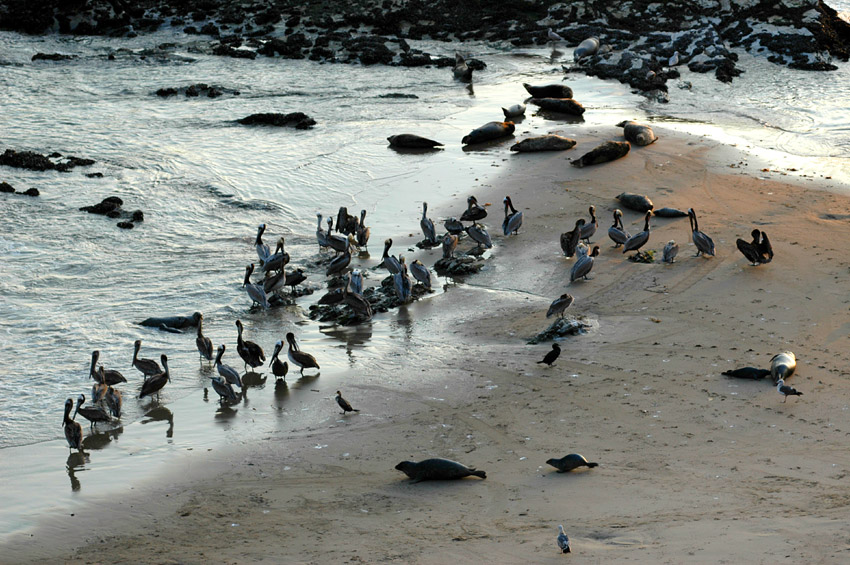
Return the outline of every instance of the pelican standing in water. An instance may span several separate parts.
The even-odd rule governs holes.
[[[400,260],[401,271],[393,276],[395,289],[398,296],[402,302],[406,302],[410,299],[411,293],[411,285],[407,267],[405,263],[405,258],[401,255]]]
[[[623,245],[623,253],[627,253],[629,251],[637,251],[647,243],[650,235],[650,223],[651,211],[646,211],[644,230],[629,238]]]
[[[587,222],[582,226],[580,234],[580,238],[585,241],[589,245],[590,243],[590,238],[594,235],[596,231],[598,226],[598,222],[595,213],[595,206],[591,205],[589,208],[590,222]]]
[[[340,274],[349,266],[351,259],[351,247],[349,245],[342,254],[334,258],[326,269],[326,275],[329,276],[336,274]]]
[[[287,280],[287,277],[285,267],[282,266],[275,274],[269,274],[268,270],[262,284],[264,293],[269,296],[277,293],[285,288]]]
[[[332,218],[328,218],[327,222],[328,224],[328,239],[327,239],[329,247],[333,249],[338,254],[344,252],[349,245],[349,241],[347,235],[331,234],[333,222]]]
[[[510,196],[506,196],[503,201],[505,210],[505,217],[502,226],[504,236],[508,236],[512,233],[517,234],[523,220],[523,214],[515,209],[512,203]]]
[[[235,369],[228,365],[223,364],[221,360],[226,349],[225,345],[221,344],[218,349],[215,361],[216,367],[219,374],[227,382],[240,388],[242,388],[242,382],[239,374]]]
[[[154,360],[145,358],[138,358],[138,354],[141,346],[142,340],[139,339],[134,342],[134,353],[132,363],[134,367],[144,374],[145,378],[158,374],[162,372],[162,368]]]
[[[254,270],[254,264],[252,263],[246,267],[245,275],[242,286],[244,287],[248,296],[252,301],[252,307],[255,305],[259,305],[266,309],[270,307],[268,300],[268,297],[262,285],[254,284],[250,282],[250,276]]]
[[[255,246],[258,258],[258,260],[262,263],[266,261],[270,255],[270,251],[269,246],[262,241],[262,236],[266,228],[266,224],[263,223],[258,226],[258,230],[257,235],[255,241]]]
[[[97,363],[100,355],[99,349],[92,352],[92,359],[90,369],[90,377],[101,384],[114,385],[123,382],[127,382],[126,378],[117,370],[105,369],[103,366],[97,367]]]
[[[476,242],[478,248],[484,247],[488,249],[493,247],[491,239],[486,229],[482,224],[475,223],[466,230],[471,239]]]
[[[323,217],[322,214],[318,213],[316,214],[318,221],[316,232],[316,237],[318,245],[319,245],[320,251],[329,247],[328,237],[328,233],[324,229],[322,225],[322,221]]]
[[[214,351],[211,339],[203,335],[202,324],[203,326],[203,316],[202,314],[199,320],[197,329],[196,346],[199,352],[199,359],[202,364],[202,360],[206,359],[211,362],[214,358]]]
[[[429,269],[418,259],[412,262],[410,270],[414,278],[425,286],[427,290],[431,291],[431,278]]]
[[[232,402],[238,401],[238,396],[231,385],[231,384],[221,377],[216,375],[210,375],[212,388],[219,396],[220,403],[224,403],[225,401]]]
[[[239,320],[235,321],[238,330],[237,345],[237,352],[243,360],[245,364],[244,368],[247,373],[247,366],[250,365],[252,369],[264,364],[265,358],[264,352],[260,346],[254,342],[243,339],[243,323]]]
[[[671,263],[675,262],[675,258],[678,254],[679,248],[678,244],[674,240],[670,240],[665,246],[663,250],[662,261],[666,263]]]
[[[623,244],[630,238],[630,234],[626,231],[622,223],[622,211],[616,208],[613,213],[614,219],[614,223],[608,230],[609,237],[614,243],[615,248]]]
[[[350,272],[349,274],[347,283],[343,289],[343,301],[361,318],[368,320],[372,318],[373,313],[370,303],[359,293],[351,292],[352,275]]]
[[[350,291],[356,294],[363,295],[363,275],[361,269],[354,269],[350,274]]]
[[[155,394],[157,395],[157,400],[159,400],[159,391],[164,387],[166,383],[170,381],[170,375],[167,363],[167,356],[162,353],[161,358],[163,369],[161,373],[151,376],[144,381],[139,397],[141,400],[141,398]]]
[[[269,256],[266,261],[262,262],[261,265],[260,270],[264,272],[274,271],[282,268],[290,262],[290,255],[285,250],[285,237],[280,237],[277,243],[276,249],[274,254]]]
[[[285,383],[285,378],[288,372],[288,363],[285,361],[281,362],[279,358],[279,354],[283,347],[283,343],[282,340],[278,340],[275,345],[274,351],[269,365],[277,381],[282,379]]]
[[[72,449],[82,450],[82,429],[81,425],[70,417],[70,413],[74,403],[72,399],[68,398],[65,403],[63,422],[64,434],[69,447]]]
[[[109,415],[102,407],[97,406],[81,407],[85,401],[85,396],[80,394],[77,400],[77,404],[74,416],[78,413],[91,422],[89,427],[93,427],[97,423],[112,421]]]
[[[475,196],[469,196],[467,200],[468,206],[467,210],[462,214],[460,220],[463,221],[469,221],[476,222],[483,219],[487,216],[487,210],[479,205]]]
[[[558,317],[563,317],[565,310],[573,303],[574,299],[572,295],[565,293],[552,302],[546,314],[546,319],[554,315],[558,315]]]
[[[458,239],[457,235],[446,233],[443,239],[442,247],[443,253],[443,258],[449,258],[453,257],[453,256],[458,244]]]
[[[123,402],[123,398],[121,392],[111,386],[108,386],[104,397],[107,405],[113,417],[120,419]]]
[[[693,208],[689,208],[688,212],[692,233],[692,239],[697,249],[695,257],[701,254],[704,256],[715,256],[715,246],[713,240],[706,234],[699,230],[696,214]]]
[[[569,281],[574,282],[576,279],[583,278],[588,281],[588,276],[593,266],[595,257],[599,255],[600,249],[598,245],[596,245],[590,254],[583,253],[572,267]]]
[[[585,219],[581,218],[576,221],[574,229],[568,232],[562,233],[560,237],[560,244],[566,258],[570,258],[574,256],[579,242],[581,238],[581,230],[585,223]]]
[[[300,350],[297,345],[294,334],[290,332],[286,334],[287,341],[289,344],[288,357],[290,362],[294,365],[300,368],[300,374],[303,376],[304,369],[313,368],[320,369],[319,365],[313,356]]]
[[[358,247],[367,247],[371,232],[370,228],[365,225],[366,210],[362,208],[361,212],[360,219],[355,235]]]
[[[423,202],[423,208],[422,217],[420,221],[420,226],[425,238],[425,241],[429,244],[436,244],[437,242],[435,229],[433,221],[427,217],[427,208],[428,206],[427,202]]]
[[[382,266],[394,275],[401,271],[401,266],[397,258],[393,255],[389,255],[389,251],[393,243],[393,239],[389,238],[384,241],[384,249],[382,259]]]

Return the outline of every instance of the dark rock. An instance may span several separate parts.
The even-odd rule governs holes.
[[[32,187],[22,192],[17,193],[20,194],[35,197],[39,196],[40,194],[39,190],[36,188]]]
[[[5,182],[0,182],[0,193],[14,193],[15,191],[14,187],[11,185]]]
[[[49,54],[39,52],[32,56],[31,60],[34,61],[40,60],[59,61],[70,60],[78,57],[75,55],[69,55],[57,53],[53,53]]]
[[[214,23],[210,22],[203,26],[200,30],[200,34],[209,35],[213,37],[220,37],[220,30]]]
[[[579,335],[586,333],[589,328],[593,325],[589,319],[583,316],[565,316],[556,320],[545,330],[530,339],[527,344],[538,344],[545,341],[553,340],[560,337]]]
[[[197,97],[205,95],[210,98],[215,98],[226,95],[240,96],[240,91],[219,86],[208,85],[204,83],[197,83],[186,87],[171,87],[158,89],[155,94],[161,97],[168,97],[182,94],[187,97]]]
[[[434,269],[439,276],[463,276],[477,273],[485,265],[482,258],[456,253],[454,257],[446,258],[442,258],[435,262]]]
[[[136,210],[132,212],[131,217],[131,221],[136,222],[143,222],[144,220],[144,214],[142,210]]]
[[[33,152],[25,151],[17,152],[11,149],[7,149],[0,157],[0,165],[37,171],[56,170],[56,165],[49,158]]]
[[[79,208],[82,211],[94,214],[106,215],[109,213],[119,209],[124,204],[121,198],[115,196],[111,196],[104,199],[98,204],[91,206],[86,206]]]
[[[308,129],[316,124],[315,120],[300,111],[286,114],[274,113],[263,113],[253,114],[241,119],[237,120],[238,123],[245,125],[266,125],[282,127],[287,126],[293,126],[297,129]]]
[[[119,222],[116,224],[119,228],[124,229],[132,229],[135,227],[133,223],[132,222],[122,221],[123,222]]]
[[[219,44],[212,49],[213,54],[220,56],[228,56],[233,58],[254,59],[257,57],[257,53],[254,51],[243,49],[236,49],[228,45],[223,44]]]
[[[388,99],[416,99],[420,98],[414,94],[394,93],[388,93],[386,94],[378,95],[377,98]]]

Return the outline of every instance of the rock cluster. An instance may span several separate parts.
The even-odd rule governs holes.
[[[165,98],[173,96],[182,95],[188,98],[204,96],[210,98],[217,98],[225,94],[236,96],[240,95],[239,91],[218,86],[214,86],[203,83],[198,83],[185,87],[170,87],[158,89],[155,93],[158,96]]]
[[[80,210],[93,214],[103,215],[113,219],[120,218],[123,220],[116,224],[119,228],[126,229],[133,229],[136,223],[144,222],[144,214],[142,210],[136,210],[132,212],[125,211],[122,207],[123,203],[122,199],[116,196],[111,196],[103,199],[99,204],[81,207]]]
[[[562,337],[585,334],[594,324],[584,316],[565,316],[556,320],[545,330],[539,333],[530,339],[527,343],[532,345]]]
[[[59,153],[53,153],[47,156],[28,151],[17,151],[10,149],[6,149],[3,154],[0,154],[0,165],[37,171],[56,170],[62,172],[67,172],[77,166],[88,166],[94,164],[94,160],[70,156],[64,157]]]
[[[301,112],[286,113],[288,114],[272,113],[263,113],[253,114],[237,120],[238,123],[245,125],[265,125],[281,127],[291,126],[297,129],[306,129],[310,128],[316,124],[315,120]]]
[[[35,197],[41,195],[37,188],[32,187],[24,191],[16,191],[13,186],[6,182],[0,182],[0,193],[6,193],[24,195]]]

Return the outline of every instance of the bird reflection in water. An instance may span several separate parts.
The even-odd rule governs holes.
[[[284,416],[285,412],[284,408],[284,404],[289,397],[290,391],[289,387],[285,380],[280,379],[275,382],[273,409],[279,418],[280,417]]]
[[[168,427],[166,433],[166,438],[172,438],[174,425],[173,418],[173,414],[166,406],[158,406],[147,412],[141,422],[142,425],[148,424],[152,422],[168,422]]]
[[[89,463],[89,454],[82,451],[77,451],[70,454],[66,462],[66,471],[69,477],[71,484],[72,492],[76,492],[81,490],[81,484],[76,475],[77,470],[81,471],[85,471],[85,464]]]
[[[254,371],[250,371],[245,373],[242,377],[243,390],[249,387],[254,387],[261,388],[265,385],[267,378],[264,374],[255,372]]]
[[[319,328],[322,333],[344,343],[346,348],[346,354],[349,359],[349,364],[353,366],[354,362],[353,353],[355,349],[361,349],[372,340],[373,333],[371,324],[360,324],[355,326],[342,327],[338,326],[325,327]]]
[[[233,419],[237,414],[239,410],[234,410],[231,406],[225,403],[223,403],[218,406],[214,418],[218,421],[225,422]]]
[[[97,430],[85,437],[82,442],[82,448],[90,450],[102,450],[112,441],[117,439],[123,432],[123,426],[118,427],[103,431]]]

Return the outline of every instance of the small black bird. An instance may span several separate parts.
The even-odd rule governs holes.
[[[537,364],[542,364],[544,363],[551,367],[556,360],[559,356],[561,352],[560,346],[556,343],[552,343],[552,350],[548,352],[542,360],[537,362]]]
[[[791,395],[794,396],[801,396],[803,393],[797,390],[792,387],[785,385],[784,380],[780,379],[777,383],[777,391],[782,394],[784,398],[783,403],[787,401],[787,396]]]
[[[359,412],[359,409],[355,409],[350,405],[348,401],[343,398],[340,391],[336,391],[336,400],[338,404],[343,410],[342,414],[344,415],[347,412]]]

